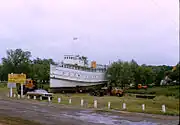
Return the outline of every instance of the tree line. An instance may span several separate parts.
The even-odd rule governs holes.
[[[180,63],[176,63],[178,64],[175,66],[159,65],[161,66],[144,65],[146,64],[140,65],[139,66],[135,60],[130,61],[130,62],[119,60],[116,62],[112,63],[112,64],[108,69],[106,73],[106,76],[109,81],[109,84],[112,86],[117,87],[125,87],[131,85],[129,84],[133,84],[137,89],[138,85],[138,84],[147,85],[152,85],[159,86],[163,79],[167,86],[168,85],[178,84],[180,76],[179,77],[180,71],[179,73]]]
[[[138,84],[147,85],[154,83],[156,85],[160,85],[161,80],[165,78],[167,75],[170,80],[167,82],[178,81],[179,81],[179,68],[180,64],[178,63],[175,68],[172,66],[163,65],[161,66],[142,65],[138,65],[136,61],[134,60],[130,61],[130,62],[119,60],[118,61],[111,64],[106,73],[106,77],[111,85],[113,86],[124,87],[132,82],[136,87]],[[50,64],[56,64],[54,60],[52,59],[43,59],[39,58],[33,59],[32,58],[31,52],[27,51],[23,51],[22,49],[14,49],[16,50],[9,49],[11,50],[7,50],[6,55],[7,53],[6,57],[3,57],[0,66],[0,81],[7,81],[8,79],[8,74],[11,73],[24,73],[28,76],[26,77],[29,78],[42,81],[42,82],[49,81],[50,71]]]
[[[7,81],[8,79],[8,74],[11,73],[22,73],[26,74],[27,78],[30,78],[35,80],[39,80],[43,82],[48,81],[49,81],[50,71],[50,64],[54,64],[56,63],[52,60],[54,59],[42,59],[38,58],[34,59],[30,59],[32,58],[31,52],[27,51],[23,51],[22,49],[14,49],[16,50],[9,49],[11,50],[7,50],[7,53],[6,51],[7,56],[2,58],[2,62],[0,65],[0,80],[3,81]]]

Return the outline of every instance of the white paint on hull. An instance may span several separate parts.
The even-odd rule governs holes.
[[[86,82],[71,81],[66,80],[54,79],[50,79],[50,88],[63,87],[69,87],[84,86],[89,86],[103,84],[103,82],[96,83]]]

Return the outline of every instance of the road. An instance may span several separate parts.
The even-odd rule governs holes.
[[[55,104],[50,104],[46,102],[31,101],[25,100],[17,100],[5,98],[0,97],[0,116],[3,115],[11,116],[20,117],[24,119],[28,119],[37,121],[45,125],[60,125],[58,124],[65,125],[178,125],[179,121],[179,117],[165,116],[156,115],[152,116],[153,115],[147,115],[132,113],[125,113],[113,112],[115,113],[95,112],[94,110],[90,109],[87,110],[78,108],[69,107],[61,105]]]

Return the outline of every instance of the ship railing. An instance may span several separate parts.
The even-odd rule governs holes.
[[[58,67],[62,67],[72,69],[84,71],[93,72],[102,72],[102,73],[106,71],[106,68],[97,68],[85,67],[84,65],[84,67],[76,65],[66,64],[62,64],[64,65],[58,65]]]

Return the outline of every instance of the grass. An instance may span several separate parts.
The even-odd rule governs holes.
[[[143,89],[135,90],[137,89],[130,89],[126,91],[127,93],[138,94],[155,94],[157,96],[173,96],[177,98],[177,99],[179,98],[179,94],[180,86],[176,86],[178,85],[174,86],[166,86],[156,87],[148,88],[147,90]]]
[[[15,117],[4,116],[0,116],[0,125],[41,125],[41,124],[37,122],[30,120],[32,121],[29,120],[25,120],[21,118]]]
[[[165,91],[163,87],[162,90],[159,89],[161,88],[156,88],[152,89],[148,88],[151,89],[146,91],[156,90],[159,94],[153,99],[143,99],[137,98],[133,95],[129,96],[127,95],[123,97],[109,96],[100,97],[90,96],[87,94],[55,94],[53,99],[52,102],[54,103],[58,103],[58,98],[61,98],[61,103],[59,104],[71,105],[77,107],[77,108],[80,107],[80,100],[83,99],[84,101],[84,108],[93,108],[94,104],[94,100],[96,99],[98,104],[97,105],[98,109],[107,110],[108,110],[108,102],[111,102],[111,109],[119,110],[123,110],[122,108],[122,104],[125,103],[127,108],[125,111],[136,112],[141,112],[155,114],[174,115],[179,115],[179,98],[175,98],[174,96],[166,96],[159,93],[165,93],[160,91]],[[1,90],[7,94],[7,87],[5,86],[0,86],[0,93],[1,91]],[[162,110],[162,107],[163,103],[166,107],[166,113],[164,113],[160,110]],[[145,104],[145,111],[142,111],[142,104]],[[69,104],[69,100],[71,97],[72,102],[73,103]],[[172,89],[171,91],[174,91],[172,86],[171,90]],[[139,91],[143,91],[145,90],[141,90]],[[13,91],[16,92],[16,90]],[[48,100],[43,100],[46,101]]]
[[[67,95],[63,94],[55,94],[54,98],[52,101],[52,102],[57,103],[58,97],[61,98],[61,104],[62,104],[77,106],[79,107],[80,105],[80,100],[83,99],[84,101],[84,107],[87,108],[93,108],[94,104],[94,100],[96,99],[98,104],[97,104],[98,109],[108,110],[108,102],[111,102],[111,109],[119,110],[123,110],[122,108],[122,104],[125,103],[127,108],[126,111],[135,112],[141,112],[155,114],[162,114],[175,115],[179,115],[179,100],[174,98],[174,97],[159,96],[154,98],[153,100],[151,99],[140,99],[133,97],[135,96],[130,96],[118,97],[112,96],[96,97],[90,96],[87,94],[71,94]],[[163,103],[166,107],[166,113],[164,113],[161,111]],[[145,111],[142,111],[142,104],[145,104]],[[70,98],[72,99],[72,103],[70,104],[69,104],[69,100]]]

